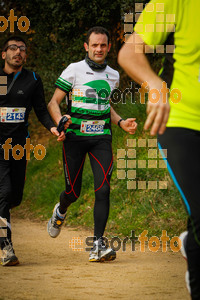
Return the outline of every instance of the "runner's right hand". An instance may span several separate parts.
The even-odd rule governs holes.
[[[60,119],[60,121],[59,122],[63,119],[62,118],[66,117],[67,119],[67,120],[63,125],[64,129],[63,127],[64,131],[63,129],[60,133],[59,131],[59,136],[57,140],[58,141],[64,141],[65,139],[65,134],[64,130],[65,130],[70,126],[68,125],[72,124],[71,117],[70,115],[63,115]],[[57,129],[58,129],[60,123],[59,123]]]

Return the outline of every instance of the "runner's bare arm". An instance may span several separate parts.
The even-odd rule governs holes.
[[[60,104],[63,99],[66,95],[67,94],[63,91],[57,88],[56,89],[53,96],[48,105],[48,109],[51,116],[53,118],[57,125],[62,117],[62,115],[60,109]],[[71,119],[72,118],[68,115],[66,115],[68,119],[68,120],[65,124],[64,128],[67,129],[72,122]],[[65,138],[65,136],[64,131],[62,131],[57,140],[59,141],[63,141]]]
[[[125,131],[131,133],[129,134],[134,134],[137,128],[137,123],[134,121],[137,119],[133,118],[129,118],[125,120],[122,120],[120,123],[120,127]],[[118,121],[121,119],[122,119],[115,111],[111,105],[111,122],[115,124],[116,125],[118,125]]]
[[[60,109],[60,104],[66,95],[67,94],[63,91],[57,88],[56,89],[53,96],[48,105],[48,108],[49,112],[56,123],[58,125],[59,122],[62,117],[62,115]],[[71,117],[68,115],[67,117],[70,119]]]
[[[124,69],[131,78],[140,84],[144,82],[148,82],[148,89],[158,89],[160,93],[162,86],[162,80],[156,74],[152,69],[144,53],[145,44],[138,34],[137,37],[135,32],[131,36],[121,49],[119,53],[118,60],[119,63]],[[147,107],[147,118],[144,127],[145,131],[151,127],[150,135],[154,135],[158,132],[160,134],[164,133],[169,115],[170,108],[167,100],[166,104],[160,99],[158,103],[154,103],[148,102]],[[143,47],[143,53],[138,53],[142,51],[141,50],[141,44]],[[138,39],[136,44],[135,39]]]

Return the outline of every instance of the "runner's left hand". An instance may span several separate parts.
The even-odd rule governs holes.
[[[65,134],[63,130],[59,135],[59,133],[57,130],[57,127],[52,127],[50,130],[52,134],[58,137],[57,141],[64,141],[65,139]]]

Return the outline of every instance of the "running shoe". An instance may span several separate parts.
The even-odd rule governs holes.
[[[93,245],[93,247],[90,252],[89,259],[90,262],[96,262],[111,261],[115,259],[116,259],[116,253],[112,248],[106,247],[102,239],[98,239],[100,240],[95,241]]]
[[[186,247],[186,243],[188,232],[186,231],[182,233],[181,233],[179,237],[179,238],[181,242],[181,249],[180,249],[183,256],[185,260],[187,260],[186,249],[185,251]]]
[[[5,245],[2,250],[2,255],[3,253],[1,260],[1,264],[4,266],[13,266],[19,264],[19,261],[15,254],[13,247],[12,242],[7,239],[5,243]]]
[[[54,208],[52,216],[47,225],[47,230],[49,234],[52,238],[55,238],[60,234],[61,228],[64,222],[65,218],[66,217],[62,218],[63,217],[59,216],[59,212],[58,210],[60,203],[57,203]]]
[[[187,260],[186,247],[186,243],[188,232],[186,231],[182,233],[181,234],[179,237],[179,238],[181,242],[181,252],[185,260]],[[191,294],[191,291],[189,281],[189,271],[187,270],[185,274],[185,280],[187,288],[190,294]]]

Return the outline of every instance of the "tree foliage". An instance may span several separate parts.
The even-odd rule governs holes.
[[[25,38],[28,44],[28,57],[26,67],[38,72],[42,77],[44,84],[46,93],[49,99],[54,89],[54,82],[60,74],[63,69],[72,62],[78,61],[84,58],[85,52],[83,45],[87,31],[90,27],[98,25],[106,27],[110,31],[112,46],[109,56],[109,64],[116,69],[120,70],[117,61],[117,54],[123,43],[123,17],[124,13],[134,12],[134,1],[126,0],[121,1],[117,0],[113,2],[108,0],[94,0],[90,1],[82,0],[8,0],[0,4],[1,11],[0,15],[5,16],[8,20],[12,8],[16,17],[26,16],[30,21],[30,27],[28,31],[24,33],[20,32],[17,26],[17,22],[15,22],[15,32],[11,34],[9,28],[4,32],[0,32],[0,46],[6,38],[13,34],[20,35]],[[123,74],[121,84],[129,85],[127,76]],[[139,0],[136,2],[143,2]]]

